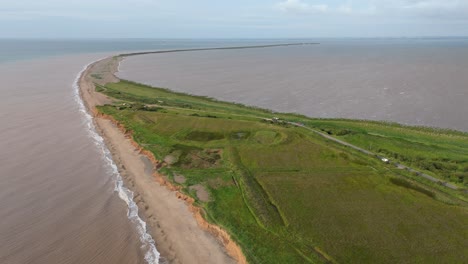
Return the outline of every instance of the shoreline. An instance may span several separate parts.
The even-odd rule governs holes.
[[[138,132],[140,128],[138,124],[133,123],[132,118],[124,114],[122,116],[114,111],[110,108],[104,107],[101,113],[107,113],[110,115],[100,114],[95,111],[95,120],[101,120],[95,122],[102,122],[98,125],[106,129],[109,129],[105,127],[110,125],[117,134],[123,135],[122,139],[114,138],[111,142],[106,142],[110,149],[111,148],[113,153],[118,156],[114,158],[124,171],[133,169],[125,164],[126,159],[118,160],[121,155],[119,147],[120,144],[112,145],[114,141],[118,143],[125,141],[129,141],[129,145],[128,149],[132,149],[140,158],[138,162],[143,165],[143,170],[140,169],[141,174],[144,175],[146,171],[150,170],[150,173],[146,173],[147,178],[150,178],[153,182],[156,181],[162,186],[171,191],[172,195],[176,194],[177,198],[184,201],[186,206],[190,212],[191,218],[195,218],[198,227],[204,230],[208,230],[211,237],[215,236],[217,238],[218,246],[215,245],[214,248],[222,247],[222,251],[226,253],[229,252],[231,256],[236,256],[239,263],[246,263],[245,259],[240,248],[234,243],[233,243],[228,234],[218,227],[210,224],[203,218],[204,213],[203,209],[193,206],[193,199],[180,192],[180,188],[175,183],[173,184],[165,178],[165,176],[154,171],[154,168],[158,169],[164,164],[155,159],[152,153],[146,151],[133,140],[133,133],[120,124],[117,120],[122,120],[123,124],[131,124],[126,127],[133,127],[135,124],[135,131]],[[117,84],[115,86],[105,86],[101,87],[101,81],[105,83],[113,80],[117,81],[121,80],[114,75],[120,64],[118,63],[123,59],[121,54],[120,56],[112,57],[96,63],[97,64],[101,63],[108,66],[111,65],[109,69],[100,71],[95,69],[96,65],[90,66],[87,73],[90,80],[96,83],[96,85],[102,93],[93,92],[95,86],[91,83],[90,87],[93,88],[88,90],[89,93],[95,95],[89,97],[97,101],[103,100],[107,100],[103,94],[109,94],[109,96],[114,97],[115,93],[125,93],[126,89],[131,90],[133,86],[129,81],[126,85],[125,82]],[[139,207],[145,214],[147,218],[149,217],[148,223],[153,226],[152,220],[153,212],[147,209],[151,210],[145,198],[141,198],[139,191],[135,197],[135,201],[138,203]],[[134,180],[138,178],[139,174],[133,174],[137,177],[131,177],[127,179],[128,175],[125,174],[126,184],[132,188],[142,188]],[[198,261],[187,258],[188,263],[209,263],[206,261]],[[185,262],[175,257],[167,259],[175,263]],[[158,248],[161,249],[162,255],[169,256],[171,252],[167,253],[158,244]],[[136,99],[132,101],[131,96],[129,102],[144,102],[146,105],[146,101]],[[171,122],[172,123],[177,123],[180,117],[175,116]],[[101,130],[101,134],[112,134],[111,130],[107,131]],[[192,251],[191,246],[187,247],[183,247],[179,252],[185,252],[188,247]],[[156,223],[158,228],[165,232],[166,228],[160,227],[158,222]],[[126,97],[115,96],[115,98],[120,98],[124,100],[129,99]],[[315,249],[323,258],[323,255],[320,250]],[[116,103],[114,106],[117,110],[121,110]],[[226,263],[228,262],[215,261],[212,263]],[[228,208],[224,208],[224,211],[229,211],[232,206]],[[302,123],[289,123],[297,126]],[[444,202],[439,196],[436,200]],[[84,77],[82,82],[86,82],[86,77]],[[276,253],[272,253],[271,256],[276,256]],[[169,246],[169,250],[173,250],[173,248]],[[135,133],[138,137],[142,135]],[[149,104],[144,106],[154,106]],[[137,88],[145,85],[139,85]],[[168,124],[169,128],[171,125],[169,122]],[[103,76],[105,80],[101,80]],[[153,98],[157,98],[156,94]],[[250,248],[248,245],[246,249]],[[107,59],[107,65],[105,62]],[[189,99],[188,102],[192,102]],[[146,142],[144,140],[140,142]],[[142,183],[146,184],[148,183],[144,182]]]
[[[92,117],[97,131],[103,138],[111,154],[126,187],[134,193],[133,199],[144,217],[150,233],[156,242],[156,246],[162,257],[162,262],[179,263],[247,263],[241,249],[230,237],[228,233],[221,228],[206,221],[202,215],[202,209],[193,205],[194,200],[186,195],[180,192],[178,187],[174,186],[154,169],[161,165],[149,151],[143,150],[132,138],[131,132],[127,130],[112,118],[99,114],[95,107],[109,102],[106,96],[94,91],[95,85],[90,80],[90,76],[95,70],[104,74],[103,82],[112,82],[120,80],[115,76],[121,57],[108,57],[89,64],[78,79],[78,86],[80,95],[87,110]]]

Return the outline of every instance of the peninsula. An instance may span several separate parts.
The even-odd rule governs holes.
[[[180,93],[119,79],[115,75],[119,64],[125,57],[153,53],[210,50],[196,49],[125,54],[101,60],[90,65],[79,79],[81,95],[116,162],[128,188],[134,192],[134,198],[163,258],[172,263],[392,263],[410,262],[437,263],[460,263],[466,261],[466,244],[468,217],[466,188],[468,183],[468,134],[460,132],[369,121],[328,119],[316,119],[294,114],[274,113],[269,110]],[[235,48],[264,48],[273,46],[234,47]]]

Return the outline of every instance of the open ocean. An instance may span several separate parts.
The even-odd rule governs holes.
[[[144,236],[143,225],[134,214],[135,210],[124,201],[115,169],[103,144],[95,133],[89,118],[83,111],[74,82],[84,66],[95,60],[120,52],[283,43],[295,40],[210,40],[202,41],[179,40],[0,40],[0,205],[0,263],[158,263],[157,256],[150,238]],[[138,56],[126,59],[121,66],[121,77],[182,91],[288,112],[296,112],[318,117],[345,117],[395,121],[410,124],[435,126],[468,131],[468,39],[401,39],[397,40],[317,40],[321,45],[242,50],[192,52]]]

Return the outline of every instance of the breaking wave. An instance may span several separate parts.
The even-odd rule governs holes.
[[[88,113],[88,112],[80,95],[80,90],[79,83],[80,79],[88,67],[99,60],[97,60],[86,65],[77,76],[73,84],[75,102],[77,102],[80,113],[81,112],[90,137],[92,138],[94,143],[100,151],[103,159],[105,163],[115,180],[115,190],[119,196],[128,206],[127,217],[136,227],[142,245],[142,249],[146,250],[145,259],[149,264],[159,264],[160,254],[157,249],[154,241],[151,235],[147,231],[146,223],[138,216],[138,207],[133,200],[133,192],[124,186],[122,178],[114,161],[113,161],[111,153],[105,144],[104,140],[98,133],[94,124],[92,115]]]

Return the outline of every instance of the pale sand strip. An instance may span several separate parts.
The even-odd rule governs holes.
[[[113,75],[117,71],[118,61],[109,58],[93,64],[84,72],[79,82],[81,95],[88,109],[93,115],[98,129],[110,150],[122,176],[126,182],[126,186],[135,193],[134,201],[138,204],[140,211],[144,213],[152,235],[156,242],[157,249],[166,260],[171,263],[247,263],[239,247],[230,239],[228,234],[219,228],[206,222],[201,216],[200,209],[192,206],[193,200],[178,192],[175,187],[168,183],[153,170],[156,161],[150,153],[144,152],[138,147],[129,134],[123,133],[123,128],[116,125],[115,121],[107,117],[99,116],[95,110],[95,106],[110,102],[108,98],[101,94],[95,92],[94,84],[90,80],[91,73],[100,73],[102,83],[119,80]]]

